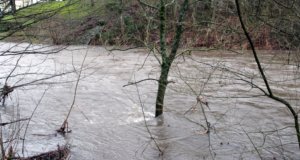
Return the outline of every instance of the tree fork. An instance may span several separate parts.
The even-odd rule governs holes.
[[[183,24],[185,13],[187,12],[188,8],[189,0],[185,0],[180,10],[178,21],[176,25],[176,35],[175,35],[173,44],[171,48],[171,52],[169,56],[167,55],[166,50],[166,32],[165,28],[166,14],[166,7],[164,1],[165,0],[161,0],[160,3],[160,9],[159,13],[160,21],[160,53],[162,58],[161,71],[158,87],[158,90],[156,100],[156,108],[155,117],[157,117],[163,114],[164,99],[168,82],[168,77],[169,71],[173,62],[175,58],[179,47],[181,36],[183,32]]]

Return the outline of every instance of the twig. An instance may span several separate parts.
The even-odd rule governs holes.
[[[158,80],[156,79],[150,78],[146,78],[148,79],[144,79],[139,81],[134,82],[130,82],[127,84],[122,86],[124,87],[137,84],[145,81],[151,81],[149,80],[153,81],[157,81],[158,83]]]
[[[26,121],[30,119],[28,118],[25,118],[16,120],[13,121],[0,123],[0,126],[3,126],[11,124],[16,123],[23,121]]]
[[[242,126],[241,127],[243,131],[246,135],[250,141],[258,155],[261,160],[263,159],[261,155],[258,150],[258,149],[255,145],[251,138],[248,134],[244,129]]]
[[[139,3],[152,9],[158,10],[158,8],[145,2],[141,0],[138,0]]]
[[[27,132],[30,122],[31,121],[33,116],[35,113],[35,112],[40,104],[42,100],[44,97],[44,96],[46,93],[48,89],[46,89],[43,93],[41,97],[35,107],[31,114],[31,116],[30,116],[26,126],[25,129],[23,137],[22,148],[22,153],[24,156],[25,143],[25,139]]]

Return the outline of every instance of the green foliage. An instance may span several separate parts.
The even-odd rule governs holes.
[[[115,1],[111,1],[107,3],[106,2],[105,7],[107,12],[111,12],[115,13],[120,14],[122,13],[123,7],[117,0],[117,2]]]
[[[139,23],[136,23],[133,17],[131,16],[125,16],[124,19],[124,21],[126,29],[126,33],[129,37],[134,35],[136,32],[137,31],[144,27],[144,25]]]

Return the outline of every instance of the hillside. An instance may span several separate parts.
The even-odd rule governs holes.
[[[4,39],[7,41],[27,41],[35,43],[74,44],[113,45],[119,45],[152,46],[159,43],[159,34],[158,11],[155,9],[156,1],[147,1],[147,3],[140,3],[130,0],[116,0],[112,1],[104,0],[79,1],[75,0],[69,1],[55,1],[39,3],[30,7],[18,10],[15,15],[7,15],[2,18],[0,22],[0,39]],[[224,0],[219,2],[209,1],[199,2],[195,5],[190,6],[187,18],[185,20],[185,30],[181,45],[183,47],[198,47],[215,48],[238,49],[248,49],[249,47],[242,34],[235,11],[234,4],[231,0]],[[295,18],[295,12],[286,11],[283,7],[271,5],[265,2],[261,6],[259,13],[255,10],[255,5],[249,2],[249,4],[245,3],[244,8],[247,25],[250,30],[256,46],[260,49],[274,49],[297,48],[299,43],[300,33],[299,24],[300,20]],[[171,44],[175,33],[174,29],[176,24],[177,17],[176,13],[180,6],[180,1],[176,1],[172,6],[167,8],[167,43]],[[280,18],[273,14],[280,9]],[[282,27],[277,24],[284,24],[287,26]]]

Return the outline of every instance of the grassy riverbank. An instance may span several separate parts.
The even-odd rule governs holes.
[[[71,44],[115,45],[154,46],[159,45],[159,29],[157,4],[157,0],[151,1],[146,1],[148,6],[132,0],[114,0],[110,1],[106,0],[86,0],[84,1],[72,0],[71,1],[45,2],[21,9],[14,15],[7,15],[2,18],[0,22],[0,39],[5,39],[8,41],[28,41],[36,43]],[[195,47],[216,48],[239,49],[248,49],[249,46],[242,33],[235,13],[234,5],[228,2],[224,1],[222,6],[213,6],[209,0],[190,7],[184,26],[185,30],[181,43],[181,47]],[[253,16],[251,10],[245,10],[245,20],[250,31],[256,47],[260,49],[273,49],[292,48],[297,47],[300,38],[279,34],[278,28],[271,27],[283,22],[274,20],[267,22],[255,20],[258,17]],[[167,34],[166,36],[167,44],[172,44],[175,33],[175,27],[178,15],[176,14],[180,6],[180,1],[176,1],[173,6],[167,8]],[[300,31],[294,29],[295,25],[290,27],[283,28],[280,32],[289,34],[292,33],[296,35]],[[273,11],[271,9],[264,9],[263,14]]]

